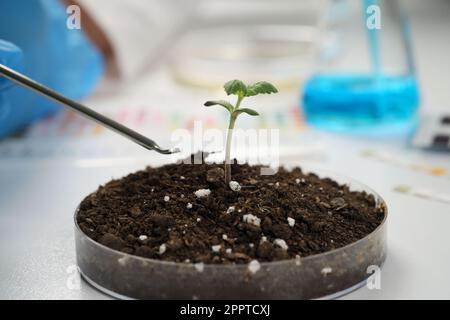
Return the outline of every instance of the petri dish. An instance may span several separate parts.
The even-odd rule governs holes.
[[[384,208],[385,214],[383,221],[374,231],[362,239],[340,248],[319,254],[287,260],[261,263],[258,272],[251,273],[247,264],[225,265],[212,264],[196,265],[192,263],[178,263],[145,258],[124,253],[107,247],[95,241],[82,232],[77,223],[78,208],[74,215],[75,229],[76,255],[81,275],[89,283],[104,293],[121,299],[301,299],[336,298],[363,286],[374,270],[381,269],[387,255],[387,206],[383,199],[375,192],[366,186],[354,180],[327,172],[323,173],[315,171],[318,176],[330,178],[342,184],[347,184],[352,191],[364,191],[374,196],[378,207]]]
[[[214,26],[207,28],[194,29],[187,32],[174,49],[169,66],[173,78],[177,83],[190,87],[205,89],[219,89],[227,81],[237,77],[246,82],[253,82],[268,79],[283,90],[298,90],[298,86],[308,74],[311,66],[313,48],[318,32],[316,27],[303,25],[256,24],[258,25],[226,26]]]

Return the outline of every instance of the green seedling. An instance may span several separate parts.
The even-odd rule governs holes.
[[[244,98],[254,96],[261,94],[266,94],[277,93],[278,91],[272,84],[263,81],[248,85],[239,80],[232,80],[225,83],[224,88],[227,95],[234,95],[238,97],[235,105],[227,101],[223,100],[208,101],[203,105],[207,107],[218,105],[226,108],[230,115],[226,142],[225,159],[225,182],[228,187],[231,181],[231,167],[230,158],[231,144],[233,133],[233,131],[237,117],[241,114],[245,113],[251,116],[259,116],[258,112],[249,108],[241,108],[241,104]]]

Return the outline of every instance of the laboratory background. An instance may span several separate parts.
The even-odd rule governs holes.
[[[255,98],[260,117],[241,117],[238,124],[240,128],[279,129],[279,157],[282,164],[330,170],[362,182],[381,195],[387,203],[389,214],[387,224],[388,254],[381,271],[380,286],[376,288],[363,286],[340,299],[450,299],[450,98],[450,0],[444,0],[319,0],[148,0],[85,0],[0,0],[0,64],[7,66],[155,141],[163,148],[174,147],[173,132],[183,128],[192,133],[199,122],[203,129],[227,127],[228,117],[225,109],[205,109],[203,103],[211,97],[224,98],[223,83],[237,78],[247,83],[266,80],[278,87],[278,94]],[[107,128],[0,75],[0,299],[111,299],[78,277],[74,237],[74,212],[82,199],[112,178],[118,178],[145,167],[165,164],[170,157],[141,147]]]

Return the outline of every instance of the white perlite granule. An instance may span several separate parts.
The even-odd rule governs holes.
[[[221,247],[221,245],[215,245],[211,247],[213,252],[217,252],[216,253],[220,251]]]
[[[201,218],[197,218],[196,221],[199,222],[201,221]]]
[[[225,234],[223,234],[222,237],[223,240],[227,240],[228,238],[229,237]]]
[[[332,268],[330,267],[324,267],[321,271],[322,274],[326,276],[328,274],[332,272]]]
[[[278,246],[284,250],[287,250],[288,249],[288,245],[287,244],[285,241],[286,240],[280,239],[275,239],[274,242],[274,244]]]
[[[166,245],[167,244],[161,244],[159,248],[159,254],[161,255],[165,253],[167,248]]]
[[[276,189],[277,188],[280,186],[279,182],[276,182],[275,185]]]
[[[241,190],[241,187],[239,183],[235,181],[230,181],[229,184],[229,186],[232,191],[236,191],[237,192]]]
[[[247,214],[243,216],[243,222],[250,224],[252,224],[256,226],[260,226],[261,220],[256,216],[252,214]]]
[[[294,219],[290,217],[287,218],[288,224],[290,227],[294,227],[295,223],[295,219]]]
[[[204,263],[200,262],[201,263],[195,263],[194,265],[195,269],[199,272],[203,272],[204,268]]]
[[[296,184],[299,184],[300,183],[300,179],[296,178],[298,179],[295,179]]]
[[[252,248],[254,248],[254,244],[253,243],[249,243],[249,247]]]
[[[198,198],[205,197],[209,195],[210,195],[211,192],[210,189],[200,189],[194,192],[194,193]]]
[[[187,209],[191,209],[192,208],[192,204],[190,203],[189,202],[186,206]]]
[[[250,272],[250,273],[254,274],[259,271],[261,267],[259,262],[256,260],[252,260],[248,265],[248,269]]]
[[[260,242],[261,243],[265,242],[266,240],[267,242],[267,237],[266,236],[262,236]]]
[[[228,215],[230,213],[231,213],[235,211],[235,207],[234,206],[230,206],[227,210]]]
[[[180,179],[183,180],[186,178],[184,176],[180,176]]]
[[[170,197],[166,195],[164,198],[164,201],[167,202],[170,200]]]
[[[140,235],[139,238],[139,240],[143,241],[147,239],[148,237],[145,235]]]
[[[227,254],[231,254],[232,253],[232,249],[231,248],[227,248],[226,251]]]
[[[302,265],[301,264],[301,259],[300,255],[296,255],[295,258],[295,264],[298,266]]]
[[[185,197],[184,194],[181,194],[180,197],[183,198]]]

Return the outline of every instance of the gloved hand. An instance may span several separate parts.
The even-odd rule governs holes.
[[[16,70],[20,72],[23,70],[23,56],[22,52],[18,47],[13,44],[9,42],[4,41],[0,39],[0,63]],[[4,91],[13,84],[5,78],[0,76],[0,93]]]
[[[81,30],[67,28],[66,21],[68,16],[62,3],[58,0],[1,0],[0,21],[0,39],[16,44],[23,52],[24,74],[63,94],[75,99],[85,96],[91,92],[103,73],[103,61],[99,52],[89,41]],[[0,105],[0,138],[23,128],[30,123],[55,111],[60,107],[54,103],[28,90],[18,86],[14,86],[2,93],[2,101]],[[12,68],[17,68],[21,55],[16,46],[13,51],[3,40],[4,49],[0,48],[0,58],[4,60],[4,64]],[[6,84],[5,79],[0,79],[1,83]]]
[[[10,101],[4,97],[8,89],[12,86],[12,82],[0,76],[0,137],[5,133],[11,131],[11,128],[15,126],[16,119],[11,119],[11,115],[14,115],[11,111],[11,106]],[[21,71],[23,68],[23,58],[22,51],[16,46],[11,43],[4,41],[0,39],[0,63],[16,70]]]

